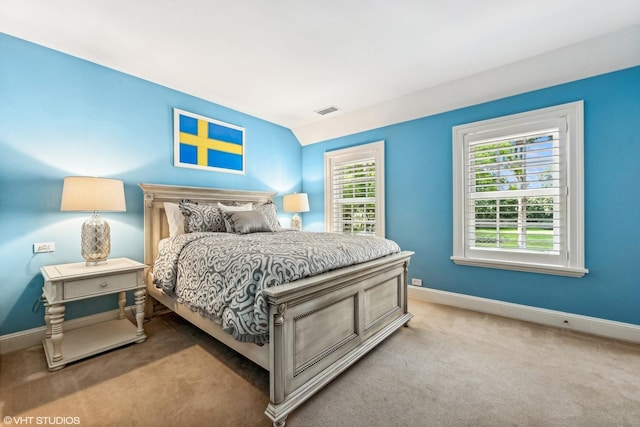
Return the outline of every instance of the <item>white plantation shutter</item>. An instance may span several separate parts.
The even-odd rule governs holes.
[[[454,248],[453,261],[460,264],[575,276],[580,277],[588,271],[584,268],[582,123],[582,101],[560,106],[454,127]]]
[[[374,234],[384,237],[384,142],[378,142],[325,153],[325,227],[328,231],[353,234]]]
[[[476,140],[470,135],[467,152],[467,184],[468,188],[466,220],[470,248],[487,248],[538,252],[558,255],[565,246],[566,237],[563,233],[566,189],[561,166],[561,143],[566,137],[566,121],[554,120],[549,123],[536,124],[543,128],[549,125],[557,125],[550,128],[509,136],[505,138]]]
[[[352,233],[375,234],[376,218],[376,187],[375,183],[376,173],[376,165],[375,158],[369,158],[358,161],[354,161],[334,164],[332,168],[332,197],[333,201],[332,212],[333,231],[345,233]]]

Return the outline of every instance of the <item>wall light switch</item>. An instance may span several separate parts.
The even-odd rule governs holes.
[[[35,253],[54,252],[55,250],[55,243],[53,242],[41,242],[39,243],[34,243],[33,246],[33,252]]]

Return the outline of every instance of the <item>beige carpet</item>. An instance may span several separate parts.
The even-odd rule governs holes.
[[[404,327],[288,417],[287,427],[338,426],[640,426],[640,346],[448,307],[410,300],[410,310],[416,315],[409,328]],[[2,356],[0,360],[0,417],[12,417],[6,425],[17,425],[18,416],[34,425],[59,425],[63,422],[86,426],[270,426],[263,412],[268,402],[268,373],[215,341],[173,314],[152,319],[145,326],[149,339],[144,344],[135,344],[69,365],[61,371],[51,373],[47,371],[43,350],[40,346]]]

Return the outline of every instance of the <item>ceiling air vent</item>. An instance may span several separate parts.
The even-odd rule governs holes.
[[[325,115],[333,112],[338,111],[338,108],[334,106],[330,106],[330,107],[325,108],[315,111],[317,114],[321,115]]]

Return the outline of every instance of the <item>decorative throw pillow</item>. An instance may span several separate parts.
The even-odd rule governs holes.
[[[225,223],[219,208],[213,205],[203,204],[199,204],[190,200],[184,200],[179,203],[179,208],[185,218],[184,228],[186,233],[197,232],[225,232],[226,230]]]
[[[221,213],[222,211],[224,224],[227,232],[234,232],[232,226],[230,225],[226,216],[224,216],[224,213],[242,211],[252,211],[252,203],[241,204],[235,205],[225,205],[219,202],[218,201],[217,205]]]
[[[173,237],[185,233],[184,226],[185,222],[185,218],[180,210],[179,205],[175,203],[165,202],[164,205],[165,213],[167,218],[169,229],[169,237]]]
[[[223,212],[223,216],[224,216],[231,229],[227,231],[242,234],[261,232],[269,232],[274,231],[263,214],[256,210],[251,210],[249,211],[231,211]]]
[[[262,213],[273,230],[273,231],[277,231],[282,230],[277,216],[277,210],[275,204],[271,202],[257,205],[253,205],[253,209]]]

